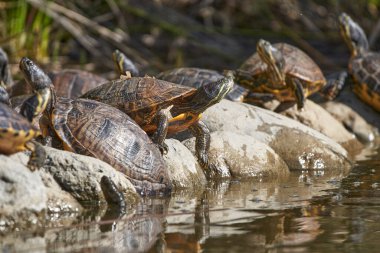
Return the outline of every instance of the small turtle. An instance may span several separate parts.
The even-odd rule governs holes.
[[[36,92],[29,100],[25,101],[21,108],[20,114],[11,108],[9,106],[9,97],[4,86],[0,85],[0,154],[10,155],[21,151],[28,150],[32,152],[29,160],[27,166],[31,171],[33,171],[41,167],[45,161],[46,155],[45,151],[41,145],[35,141],[33,139],[41,134],[40,131],[31,124],[31,119],[36,115],[43,110],[46,105],[44,98],[46,98],[47,90],[43,90],[37,89]],[[35,102],[31,103],[31,99]]]
[[[125,174],[141,195],[146,195],[166,193],[170,193],[171,189],[171,184],[164,160],[156,146],[139,126],[125,114],[119,110],[111,106],[96,101],[85,99],[72,99],[60,97],[56,97],[50,78],[37,66],[29,59],[23,58],[20,63],[20,68],[31,86],[35,89],[39,87],[50,87],[52,95],[40,121],[41,130],[44,136],[50,136],[54,147],[62,148],[68,151],[97,158],[109,164],[119,171]]]
[[[261,93],[271,95],[281,102],[296,101],[298,109],[303,108],[305,99],[309,95],[319,91],[322,87],[326,85],[326,80],[322,72],[318,66],[309,56],[299,49],[291,45],[283,43],[272,44],[267,41],[260,39],[257,44],[257,52],[245,61],[241,67],[235,71],[235,81],[240,85],[248,89],[254,93]],[[335,91],[330,93],[336,95],[337,92]]]
[[[0,49],[0,85],[2,82],[4,86],[8,87],[12,85],[13,85],[13,80],[12,78],[8,60],[8,57],[5,51],[1,48]]]
[[[153,140],[163,150],[167,149],[164,143],[167,133],[176,133],[189,129],[196,137],[196,154],[202,166],[207,164],[207,152],[209,148],[210,140],[209,130],[204,123],[200,121],[201,113],[209,107],[219,102],[229,91],[233,84],[232,77],[227,77],[212,83],[205,84],[197,89],[180,85],[146,76],[147,77],[128,77],[103,84],[86,93],[82,97],[102,102],[113,106],[121,110],[127,114],[139,124],[145,132],[151,135]],[[163,111],[171,107],[170,111],[172,118],[170,119]]]
[[[353,89],[354,93],[363,101],[371,106],[376,110],[380,112],[380,53],[370,51],[367,38],[362,28],[355,22],[346,13],[342,13],[339,17],[339,23],[341,34],[351,53],[351,57],[348,66],[348,72],[352,77],[354,82]]]
[[[89,72],[81,70],[71,69],[66,69],[61,71],[55,72],[51,72],[48,74],[52,81],[57,95],[59,96],[71,98],[76,98],[95,87],[102,83],[108,82],[106,81],[108,80]],[[27,85],[26,86],[24,81],[19,81],[12,86],[11,91],[11,97],[13,97],[30,94],[32,93],[32,88]]]
[[[198,88],[203,85],[208,83],[215,82],[225,77],[225,76],[214,70],[186,67],[188,68],[178,68],[159,73],[156,78],[170,82],[178,84],[195,88]],[[130,72],[132,76],[139,76],[139,72],[137,68],[129,58],[119,50],[115,50],[113,53],[113,57],[116,67],[120,74],[120,75],[124,75],[128,72]],[[237,101],[241,102],[249,91],[241,86],[234,84],[229,93],[224,97],[232,101]]]

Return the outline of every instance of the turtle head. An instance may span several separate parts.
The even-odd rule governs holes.
[[[191,100],[191,104],[188,106],[194,111],[198,113],[202,113],[206,109],[211,106],[221,101],[228,93],[234,85],[233,77],[231,75],[227,75],[227,76],[215,82],[211,82],[201,86],[198,88],[194,96]]]
[[[116,49],[113,53],[113,59],[117,69],[121,76],[126,74],[126,72],[130,72],[132,76],[139,76],[139,71],[135,65],[125,54],[120,51]]]
[[[13,82],[12,77],[10,71],[7,54],[0,48],[0,82],[3,82],[4,85],[11,85]]]
[[[44,112],[47,107],[51,108],[52,99],[51,90],[52,84],[51,80],[45,72],[41,69],[31,60],[25,57],[23,57],[20,62],[19,66],[22,73],[27,83],[31,86],[34,91],[34,95],[25,101],[21,107],[20,113],[30,121],[35,117],[41,113]]]
[[[260,39],[257,44],[257,52],[262,60],[266,63],[269,69],[269,72],[272,78],[275,83],[284,83],[285,85],[285,75],[284,71],[285,65],[285,60],[281,51],[280,52],[277,48],[273,47],[271,43],[262,39]]]
[[[357,23],[352,20],[350,16],[345,13],[342,13],[339,17],[339,25],[341,34],[350,51],[352,56],[356,56],[361,54],[369,50],[369,44],[366,36],[363,30]]]

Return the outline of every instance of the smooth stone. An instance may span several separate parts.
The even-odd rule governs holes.
[[[40,217],[43,211],[47,209],[48,196],[47,189],[38,173],[30,171],[25,165],[11,157],[0,155],[0,207],[1,227],[6,227],[14,224],[11,223],[21,223],[20,227],[27,224],[37,224],[42,221],[43,217]]]
[[[380,128],[380,113],[376,111],[370,106],[358,98],[353,92],[347,84],[337,97],[332,101],[327,101],[323,98],[317,95],[312,97],[313,101],[318,103],[339,121],[342,122],[347,129],[355,134],[361,141],[365,142],[369,142],[374,140],[374,136],[377,135]]]
[[[207,109],[203,115],[202,119],[209,128],[211,132],[220,131],[229,131],[254,137],[257,140],[270,146],[287,164],[290,170],[315,169],[338,170],[345,170],[350,169],[352,164],[348,157],[348,152],[340,145],[332,139],[313,129],[277,113],[247,104],[234,102],[223,100],[221,102]]]
[[[208,153],[210,174],[212,178],[251,178],[253,177],[262,179],[265,178],[275,178],[285,176],[289,173],[288,167],[281,157],[271,148],[268,145],[257,140],[253,137],[248,135],[243,135],[235,132],[225,131],[218,131],[211,133],[211,138],[210,149]],[[184,144],[195,154],[195,137],[184,141]]]
[[[102,176],[109,176],[118,187],[119,190],[124,193],[127,205],[134,205],[139,198],[134,187],[123,173],[116,170],[111,166],[104,162],[98,159],[52,148],[46,147],[48,156],[44,166],[44,169],[49,172],[63,189],[71,193],[79,202],[98,203],[105,201],[104,195],[101,189],[100,182]]]
[[[166,161],[167,167],[171,181],[175,190],[183,189],[187,188],[190,190],[196,190],[205,186],[207,182],[206,178],[204,173],[193,154],[179,141],[174,139],[166,139],[165,142],[168,146],[168,153],[164,155],[164,160]]]

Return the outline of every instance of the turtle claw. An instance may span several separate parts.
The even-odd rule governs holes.
[[[35,142],[34,142],[30,144],[29,149],[32,150],[29,161],[28,162],[27,167],[32,171],[38,170],[39,168],[43,166],[47,155],[45,150],[39,143]]]
[[[168,153],[168,149],[169,149],[167,145],[168,144],[163,143],[161,144],[156,144],[162,155],[166,155]]]

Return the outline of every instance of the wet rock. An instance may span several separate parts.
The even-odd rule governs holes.
[[[210,129],[211,132],[218,131],[229,131],[254,137],[257,140],[270,146],[286,163],[291,170],[310,169],[345,170],[350,168],[351,164],[348,158],[348,152],[340,145],[331,139],[317,131],[306,126],[296,121],[279,114],[247,104],[232,102],[223,99],[223,101],[209,108],[203,115],[203,120]]]
[[[71,194],[63,190],[62,189],[53,178],[53,177],[42,168],[35,172],[41,179],[47,189],[47,210],[51,213],[59,213],[63,212],[67,213],[78,212],[82,210],[82,207],[77,200],[73,198]],[[30,157],[24,153],[20,152],[11,156],[14,162],[16,162],[26,165]]]
[[[118,187],[120,191],[124,192],[127,205],[134,205],[138,199],[138,196],[133,185],[129,181],[124,174],[117,171],[112,167],[106,163],[94,158],[46,147],[48,155],[47,160],[44,165],[44,169],[49,172],[58,183],[64,190],[70,192],[79,202],[86,202],[97,203],[100,201],[104,201],[104,196],[100,186],[100,180],[103,175],[111,177],[114,182]]]
[[[207,183],[205,176],[196,159],[193,155],[182,143],[177,140],[173,139],[168,139],[164,141],[168,146],[168,153],[164,156],[172,183],[176,191],[177,190],[187,188],[191,190],[195,190],[201,188]]]
[[[21,163],[16,161],[10,157],[0,155],[0,224],[1,230],[11,227],[25,227],[38,224],[39,225],[43,224],[44,220],[43,214],[47,207],[48,197],[47,190],[41,178],[37,172],[31,172],[26,166]]]
[[[380,113],[377,112],[358,98],[353,92],[349,86],[350,85],[346,85],[344,89],[340,93],[338,97],[332,101],[325,101],[322,97],[318,96],[313,96],[313,100],[318,103],[324,108],[339,121],[342,122],[347,129],[355,134],[360,140],[364,142],[368,142],[373,141],[375,136],[380,128]]]
[[[343,143],[348,142],[355,140],[355,136],[346,129],[341,122],[336,119],[328,112],[323,108],[317,104],[310,100],[306,100],[303,110],[298,110],[296,105],[279,113],[283,115],[298,121],[318,131],[334,140],[339,143]]]
[[[267,145],[257,140],[253,137],[248,135],[243,135],[235,132],[225,131],[216,131],[211,134],[211,141],[209,153],[209,166],[212,171],[213,177],[222,178],[250,178],[254,177],[259,178],[276,178],[282,176],[287,175],[289,171],[288,167],[281,157],[278,156],[274,150]],[[192,138],[185,141],[184,144],[195,153],[195,138]]]

